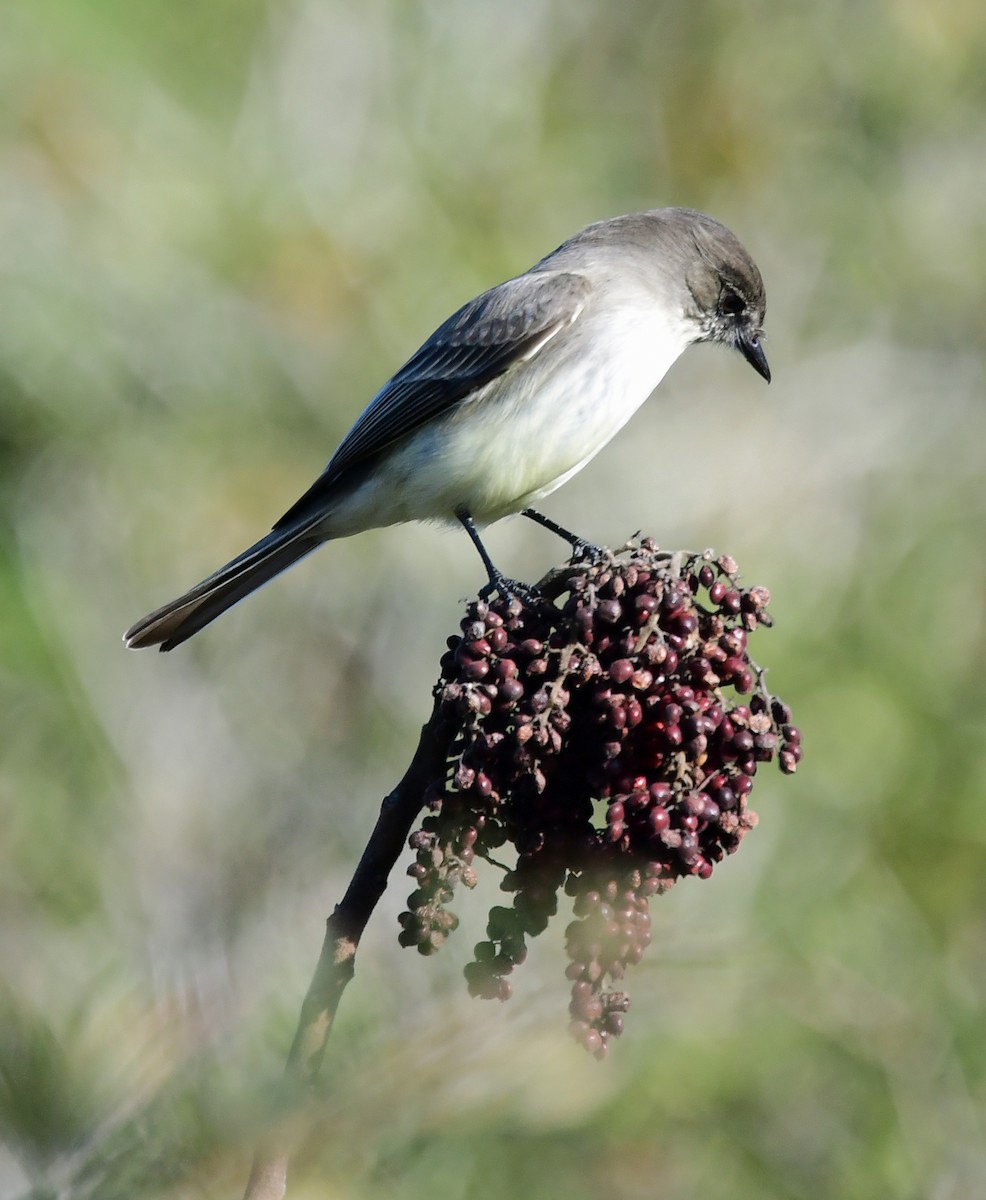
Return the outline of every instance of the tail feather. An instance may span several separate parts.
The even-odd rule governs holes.
[[[308,528],[276,530],[181,596],[144,617],[130,628],[123,637],[128,648],[138,649],[159,644],[161,651],[168,651],[181,644],[250,593],[316,548],[323,540],[312,535]]]

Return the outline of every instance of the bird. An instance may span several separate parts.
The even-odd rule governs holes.
[[[318,478],[261,539],[184,594],[136,622],[123,637],[127,647],[172,650],[253,591],[327,541],[416,519],[462,525],[477,546],[493,588],[509,589],[511,583],[496,569],[481,540],[479,528],[518,512],[569,540],[577,551],[588,544],[532,507],[583,468],[641,407],[682,352],[695,342],[719,343],[737,350],[769,384],[771,374],[762,344],[766,299],[761,272],[735,235],[711,216],[676,206],[627,214],[589,224],[527,270],[471,299],[444,322],[369,401]]]

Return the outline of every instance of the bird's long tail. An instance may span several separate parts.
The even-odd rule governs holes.
[[[276,529],[183,595],[146,616],[131,627],[123,637],[128,648],[138,649],[159,644],[161,651],[168,651],[181,644],[243,598],[316,548],[324,540],[311,532],[311,522],[282,529]]]

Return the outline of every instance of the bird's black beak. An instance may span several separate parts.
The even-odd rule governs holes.
[[[758,337],[744,333],[740,333],[737,340],[737,347],[751,366],[769,383],[771,379],[771,372],[764,352]]]

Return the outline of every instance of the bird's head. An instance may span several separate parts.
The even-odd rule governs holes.
[[[686,273],[687,286],[691,297],[690,314],[699,331],[696,340],[721,343],[735,348],[768,383],[771,373],[762,345],[766,301],[764,284],[758,268],[736,237],[720,223],[695,213],[690,228],[695,252]]]

